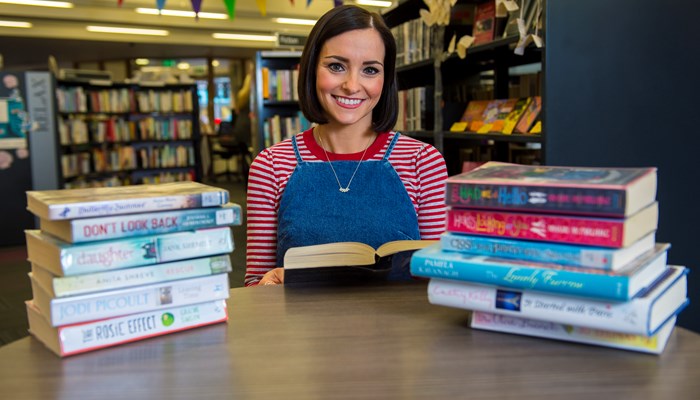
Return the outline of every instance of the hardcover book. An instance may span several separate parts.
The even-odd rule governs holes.
[[[557,215],[553,214],[498,211],[472,209],[452,208],[447,211],[447,231],[461,233],[560,243],[619,248],[628,246],[645,236],[656,231],[658,224],[658,204],[654,202],[646,208],[627,218],[607,218],[578,215]]]
[[[525,134],[530,133],[530,131],[540,114],[542,105],[541,100],[541,96],[533,96],[531,101],[527,108],[517,123],[514,130],[516,133],[520,133]]]
[[[52,298],[36,281],[29,272],[32,286],[33,301],[47,321],[54,327],[83,322],[149,311],[153,311],[171,307],[187,305],[228,298],[229,294],[228,273],[134,287],[60,298]]]
[[[188,208],[210,207],[223,205],[229,202],[229,194],[227,190],[195,182],[188,181],[157,184],[149,184],[125,186],[36,191],[30,191],[26,193],[28,210],[38,217],[48,220],[60,220],[137,213]]]
[[[653,253],[645,254],[618,271],[611,271],[501,258],[495,258],[447,251],[443,251],[438,243],[414,252],[410,262],[411,273],[416,277],[449,279],[498,286],[511,289],[536,291],[600,299],[608,301],[628,301],[661,276],[667,268],[666,262],[669,244],[657,244]]]
[[[464,130],[475,132],[483,125],[483,114],[487,107],[490,102],[489,100],[473,100],[468,103],[463,115],[459,121],[464,122],[467,124]]]
[[[218,274],[230,272],[232,267],[229,255],[220,255],[158,264],[148,266],[122,269],[62,277],[56,276],[49,271],[35,264],[32,264],[32,275],[37,284],[52,297],[65,297],[143,285]]]
[[[473,131],[479,133],[489,133],[494,123],[498,120],[499,116],[499,111],[502,105],[507,100],[503,99],[495,99],[489,101],[482,115],[481,124],[477,129],[470,129]]]
[[[510,134],[514,132],[515,127],[524,113],[530,104],[533,98],[527,97],[518,99],[514,105],[512,110],[507,116],[504,122],[501,132],[505,134]]]
[[[569,213],[619,217],[630,216],[655,201],[657,186],[657,168],[609,168],[523,165],[495,162],[487,162],[479,168],[450,177],[446,181],[446,202],[449,206],[505,210],[536,211],[559,213]]]
[[[472,35],[474,39],[473,45],[476,45],[490,42],[494,39],[496,20],[496,12],[495,1],[489,1],[478,4],[476,7],[475,17]]]
[[[134,314],[126,316],[104,319],[59,327],[52,327],[42,315],[40,311],[32,301],[25,302],[27,311],[30,333],[58,356],[64,357],[128,343],[199,327],[227,321],[226,300],[216,300],[202,303]]]
[[[176,232],[225,226],[241,225],[241,206],[233,203],[229,203],[220,207],[212,207],[132,214],[113,216],[64,220],[49,220],[41,219],[40,224],[41,230],[69,243],[78,243]]]
[[[670,266],[658,279],[627,302],[606,302],[573,296],[555,295],[535,291],[506,289],[493,286],[441,279],[431,279],[428,286],[428,298],[430,303],[450,307],[526,318],[644,336],[652,336],[670,319],[677,315],[688,304],[687,293],[687,268],[679,266]]]
[[[509,116],[514,110],[519,100],[515,98],[513,98],[503,100],[499,105],[497,113],[495,119],[487,127],[483,128],[486,132],[503,132],[506,123]],[[481,129],[478,131],[481,132]]]
[[[647,353],[656,354],[662,353],[675,327],[676,317],[671,319],[663,325],[656,335],[650,337],[575,326],[556,323],[475,311],[472,313],[471,328],[476,329],[559,340]]]
[[[564,265],[612,270],[618,270],[636,258],[647,252],[653,251],[655,243],[655,233],[651,233],[630,245],[622,248],[612,248],[574,245],[546,242],[473,235],[446,232],[441,235],[440,241],[443,250],[460,252],[486,256],[540,262],[552,263]]]
[[[316,283],[335,283],[352,282],[376,279],[390,279],[392,272],[401,263],[405,263],[408,268],[408,259],[413,251],[437,243],[437,240],[399,240],[386,243],[375,249],[366,244],[357,242],[340,242],[290,248],[284,255],[284,285],[291,284]]]
[[[230,227],[222,227],[192,231],[180,232],[86,243],[71,244],[55,238],[38,230],[25,230],[28,257],[30,261],[48,270],[56,276],[66,276],[105,271],[148,265],[172,261],[229,253],[235,248]]]

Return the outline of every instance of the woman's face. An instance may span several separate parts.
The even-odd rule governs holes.
[[[362,124],[369,128],[372,123],[372,111],[380,99],[384,82],[384,66],[385,46],[378,32],[371,28],[358,30],[353,30],[334,37],[326,41],[321,50],[317,67],[317,75],[316,86],[317,95],[330,123],[345,125]]]

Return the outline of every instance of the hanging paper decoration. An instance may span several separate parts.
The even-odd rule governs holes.
[[[156,0],[156,6],[160,14],[161,12],[165,7],[166,0]]]
[[[230,20],[234,20],[235,16],[235,5],[236,1],[234,0],[223,0],[227,10],[227,14],[228,14]]]
[[[198,15],[201,10],[201,8],[202,0],[191,0],[191,5],[192,3],[193,10],[195,13],[195,19],[198,20]]]
[[[266,14],[266,0],[256,0],[256,2],[260,10],[262,16],[265,16]]]

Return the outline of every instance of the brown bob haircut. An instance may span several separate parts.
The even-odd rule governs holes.
[[[395,125],[397,118],[398,98],[395,72],[396,52],[396,45],[395,40],[391,32],[380,15],[353,5],[344,5],[333,8],[321,17],[314,26],[311,31],[301,56],[298,86],[300,108],[307,119],[312,122],[324,125],[328,120],[318,98],[316,90],[317,68],[321,49],[327,40],[349,31],[363,29],[375,29],[380,35],[385,47],[384,72],[384,83],[379,101],[373,110],[372,116],[373,128],[378,132],[390,131]]]

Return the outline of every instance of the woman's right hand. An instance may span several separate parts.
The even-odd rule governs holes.
[[[266,273],[259,282],[258,285],[276,285],[284,283],[284,268],[274,268]]]

